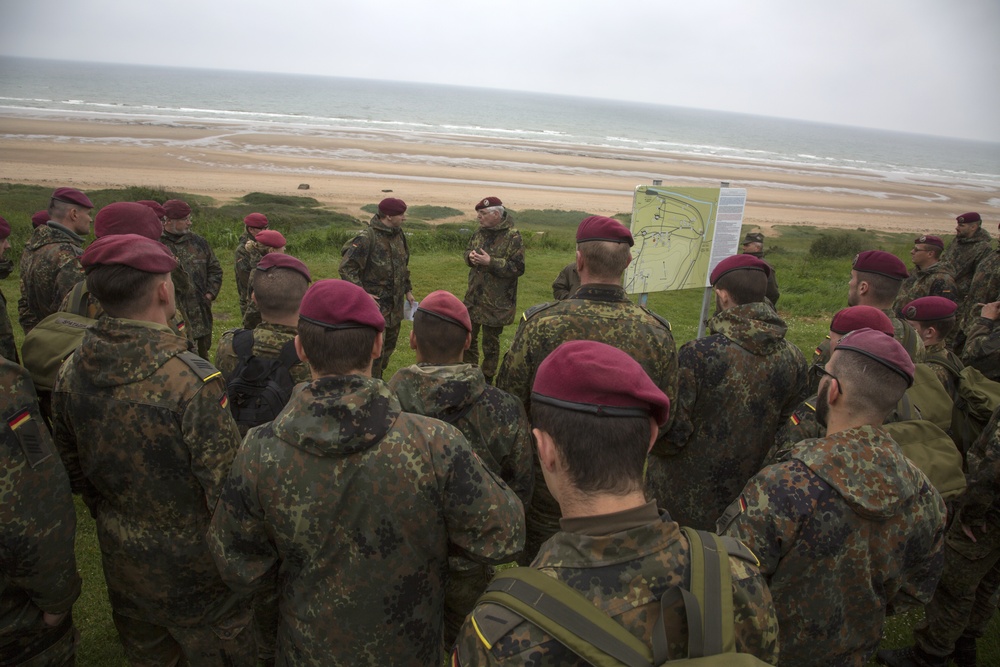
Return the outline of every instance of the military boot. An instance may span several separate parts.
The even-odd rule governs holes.
[[[951,657],[957,667],[976,667],[977,663],[977,647],[976,638],[966,636],[962,636],[957,640]]]
[[[890,667],[948,667],[949,657],[941,657],[929,655],[916,646],[895,649],[882,649],[877,652],[876,661],[880,664]]]

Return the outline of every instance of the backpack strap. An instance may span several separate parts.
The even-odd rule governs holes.
[[[300,362],[295,346],[293,338],[285,343],[282,347],[278,357],[280,364],[286,371],[290,371],[291,367]]]
[[[82,316],[88,317],[89,315],[83,305],[83,300],[85,295],[89,294],[85,281],[80,281],[72,288],[69,306],[69,312]]]
[[[701,609],[702,642],[699,646],[692,628],[692,613],[688,610],[689,634],[689,658],[735,652],[735,636],[733,616],[732,584],[729,563],[729,555],[721,538],[715,534],[684,527],[683,532],[690,542],[691,564],[691,593],[698,599]]]
[[[931,364],[936,364],[946,369],[951,375],[959,380],[964,367],[959,360],[953,358],[955,354],[948,350],[946,358],[930,357],[929,356],[924,359],[925,362]]]
[[[245,364],[253,356],[252,352],[253,342],[253,329],[237,329],[233,335],[233,349],[238,358],[239,362]]]

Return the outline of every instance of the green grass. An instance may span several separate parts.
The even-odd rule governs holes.
[[[222,291],[213,308],[215,314],[214,335],[216,342],[225,330],[241,325],[233,275],[233,253],[246,213],[261,212],[268,216],[271,228],[281,231],[288,240],[288,251],[307,263],[315,279],[336,277],[341,248],[366,221],[324,207],[312,198],[250,193],[237,202],[216,207],[210,200],[159,188],[132,188],[87,192],[98,206],[122,200],[183,198],[194,206],[195,231],[209,239],[225,271]],[[816,258],[809,251],[824,235],[824,230],[803,225],[777,227],[766,242],[767,260],[775,266],[782,293],[777,308],[789,327],[787,338],[808,355],[826,334],[831,316],[846,305],[847,285],[853,253],[831,258],[829,251]],[[469,270],[461,259],[467,240],[477,225],[471,212],[441,207],[411,207],[405,228],[411,253],[410,266],[415,295],[419,299],[435,289],[446,289],[462,297]],[[74,608],[75,620],[83,635],[77,662],[81,667],[125,665],[111,618],[93,522],[83,504],[78,502],[77,560],[84,580],[84,592]],[[519,282],[518,310],[551,300],[551,283],[562,268],[575,257],[574,232],[585,211],[522,210],[513,213],[526,245],[526,274]],[[15,264],[30,233],[30,214],[48,205],[49,189],[35,186],[0,184],[0,211],[13,226],[10,255]],[[699,289],[649,295],[648,307],[670,320],[678,346],[696,336],[704,291]],[[865,249],[885,249],[906,260],[913,234],[888,234],[860,231],[849,236],[865,241]],[[922,614],[913,612],[887,621],[885,645],[894,647],[911,643],[911,629]],[[407,343],[411,324],[404,321],[399,343],[384,377],[416,361]],[[983,664],[1000,664],[1000,620],[994,619],[989,635],[980,642]],[[16,323],[18,279],[16,272],[2,284],[11,318]],[[506,327],[500,343],[506,348],[510,343],[516,327]],[[433,226],[425,222],[462,216],[466,219]],[[19,326],[15,327],[19,347],[22,338]],[[627,221],[628,213],[615,216]]]

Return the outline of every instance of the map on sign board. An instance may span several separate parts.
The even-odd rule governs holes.
[[[637,186],[634,197],[631,230],[635,243],[632,249],[632,261],[625,273],[623,285],[629,294],[707,287],[710,272],[718,262],[738,251],[747,190],[735,188],[677,188],[657,186]]]

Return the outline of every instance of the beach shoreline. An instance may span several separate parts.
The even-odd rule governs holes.
[[[390,194],[412,205],[446,206],[469,212],[462,219],[470,218],[475,201],[487,195],[499,196],[511,209],[561,209],[608,215],[631,212],[633,188],[660,179],[665,186],[717,187],[723,181],[748,190],[744,224],[768,230],[777,225],[809,224],[821,227],[946,234],[953,233],[955,215],[978,209],[987,219],[998,201],[998,184],[873,173],[862,169],[831,168],[634,149],[575,145],[551,142],[381,130],[245,126],[234,123],[130,118],[87,119],[58,114],[22,116],[0,111],[0,170],[2,182],[97,189],[136,186],[160,187],[212,197],[220,205],[252,192],[311,196],[334,210],[363,218],[362,207]]]

